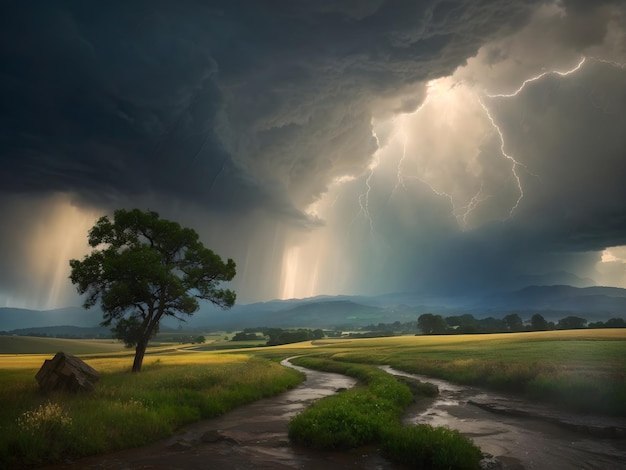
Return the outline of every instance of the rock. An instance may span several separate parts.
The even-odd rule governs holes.
[[[81,391],[92,391],[99,378],[99,373],[80,359],[68,353],[59,352],[50,360],[45,360],[41,368],[38,372],[35,377],[41,389],[46,392],[56,390],[65,390],[77,393]]]

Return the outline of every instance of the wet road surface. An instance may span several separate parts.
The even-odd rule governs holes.
[[[586,431],[589,427],[613,429],[626,429],[626,420],[607,417],[584,416],[568,413],[559,413],[546,406],[528,403],[518,399],[470,387],[457,385],[445,381],[398,371],[383,365],[383,370],[393,374],[411,377],[438,385],[440,392],[439,396],[431,401],[411,407],[405,415],[404,423],[409,424],[424,423],[458,430],[471,439],[485,452],[497,457],[502,469],[535,469],[568,470],[572,469],[601,470],[626,469],[626,436],[606,438],[591,435]],[[505,408],[520,414],[526,413],[535,417],[512,416],[491,412],[470,403],[494,405],[499,409]],[[583,432],[574,432],[569,425],[579,425]],[[561,422],[568,427],[551,422],[545,422],[546,417]]]

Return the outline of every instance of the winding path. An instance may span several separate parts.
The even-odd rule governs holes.
[[[277,470],[288,469],[319,470],[360,469],[383,470],[396,468],[380,456],[376,449],[360,449],[354,452],[317,452],[291,444],[287,435],[288,422],[293,416],[316,400],[353,386],[357,380],[342,375],[309,370],[293,365],[286,359],[281,364],[306,372],[306,380],[294,389],[271,398],[263,399],[237,408],[220,417],[202,421],[182,428],[175,435],[147,446],[86,458],[46,468],[50,470],[76,470],[80,469],[101,470],[133,470],[198,469],[207,468],[225,470],[262,469]]]
[[[293,365],[286,359],[282,364],[304,372],[307,379],[293,390],[237,408],[220,417],[199,422],[180,429],[175,435],[147,446],[83,459],[49,467],[48,470],[148,470],[216,468],[222,470],[264,469],[271,470],[297,469],[306,470],[388,470],[401,468],[382,458],[376,448],[361,448],[347,452],[320,452],[293,445],[287,437],[288,422],[297,413],[318,399],[354,385],[356,381],[352,378],[337,374],[310,370]],[[437,384],[441,394],[433,400],[424,400],[408,409],[404,420],[405,424],[424,423],[456,429],[472,439],[480,448],[498,459],[483,462],[483,467],[506,470],[535,469],[566,470],[572,469],[607,470],[626,468],[626,437],[601,437],[573,431],[542,419],[555,413],[551,409],[466,386],[460,386],[440,380],[406,373],[382,366],[388,373],[412,377]],[[626,429],[626,420],[594,419],[576,414],[558,418],[570,424],[609,428]]]
[[[411,377],[438,385],[440,392],[438,397],[424,404],[412,406],[405,415],[404,423],[409,424],[425,423],[435,426],[445,426],[458,430],[471,439],[485,452],[497,457],[501,469],[600,470],[626,469],[626,420],[622,419],[557,412],[548,406],[531,403],[508,396],[485,391],[481,389],[453,384],[442,380],[402,372],[387,366],[380,367],[391,374]]]

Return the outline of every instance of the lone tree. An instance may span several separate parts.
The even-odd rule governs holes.
[[[82,260],[70,260],[71,273],[70,278],[80,294],[88,294],[83,306],[88,309],[99,302],[103,313],[102,326],[115,325],[112,329],[116,337],[124,341],[128,347],[136,346],[132,372],[140,372],[148,341],[158,332],[160,322],[165,315],[184,321],[184,317],[192,314],[199,308],[198,299],[207,300],[224,309],[231,307],[235,303],[236,293],[230,290],[219,288],[220,283],[232,280],[236,273],[235,263],[231,258],[225,262],[214,252],[204,247],[195,231],[189,228],[182,228],[178,223],[160,218],[157,212],[134,210],[115,210],[113,222],[106,216],[100,218],[90,230],[88,236],[89,245],[95,249]]]

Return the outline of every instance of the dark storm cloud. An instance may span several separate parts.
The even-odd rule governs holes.
[[[626,123],[623,118],[623,105],[626,101],[626,71],[621,67],[589,59],[583,68],[576,74],[565,79],[547,78],[528,87],[520,96],[510,100],[494,99],[493,106],[507,136],[507,143],[512,152],[528,168],[524,176],[525,198],[513,222],[535,239],[536,243],[574,251],[599,250],[609,246],[626,244],[626,193],[624,187],[626,168],[624,153],[626,146]]]
[[[500,154],[501,140],[496,132],[485,139],[475,160],[483,165],[476,187],[484,187],[484,200],[472,212],[469,220],[480,218],[483,210],[492,215],[467,231],[455,230],[450,215],[451,206],[447,195],[431,194],[432,201],[427,201],[428,188],[424,182],[413,181],[410,195],[404,190],[395,195],[395,208],[381,209],[390,199],[373,177],[369,203],[375,223],[374,238],[381,237],[389,248],[360,259],[358,271],[364,274],[356,283],[374,292],[383,283],[383,290],[400,289],[445,293],[491,292],[520,288],[530,284],[570,283],[574,285],[593,285],[596,266],[605,247],[626,245],[626,194],[623,183],[626,178],[624,104],[626,100],[626,69],[623,64],[597,59],[592,54],[604,57],[598,47],[613,30],[624,32],[624,10],[606,10],[606,4],[596,4],[585,12],[590,18],[579,38],[569,34],[580,21],[581,12],[577,10],[542,20],[543,27],[553,23],[552,40],[544,45],[549,54],[560,51],[571,59],[558,65],[555,70],[566,70],[576,64],[582,55],[590,55],[581,70],[569,76],[549,75],[526,86],[516,97],[483,98],[503,134],[505,151],[522,164],[515,167],[524,192],[518,207],[507,217],[519,194],[510,161]],[[490,43],[485,58],[494,69],[484,69],[476,76],[498,76],[497,65],[517,61],[520,49],[526,57],[541,58],[544,51],[536,49],[536,35],[521,34],[517,41]],[[509,93],[517,89],[525,79],[552,69],[548,60],[539,71],[529,67],[530,72],[514,74],[501,89]],[[466,168],[441,160],[430,171],[447,172]],[[471,174],[464,183],[462,173],[453,178],[458,182],[455,188],[438,187],[443,194],[472,183]],[[494,204],[504,208],[493,218]],[[466,163],[470,158],[466,155],[459,159]],[[615,52],[624,52],[623,43]],[[517,48],[500,48],[512,44]]]
[[[151,192],[190,200],[215,210],[245,210],[264,205],[287,214],[322,193],[332,175],[361,172],[376,146],[370,131],[371,97],[426,78],[446,74],[479,48],[482,42],[505,27],[519,23],[528,15],[528,6],[510,2],[392,2],[200,2],[131,2],[98,4],[67,0],[63,2],[13,2],[2,7],[0,85],[3,89],[1,123],[2,192],[58,191],[75,192],[93,203],[106,203],[117,194],[130,195]]]
[[[450,199],[434,190],[426,180],[412,179],[407,189],[391,194],[397,169],[388,169],[387,181],[371,168],[378,148],[397,133],[392,117],[415,111],[425,99],[427,80],[450,75],[483,48],[485,61],[463,79],[491,90],[515,90],[526,77],[554,66],[560,67],[602,46],[610,34],[617,45],[624,26],[615,2],[565,1],[563,12],[553,1],[500,1],[269,0],[88,2],[77,1],[5,2],[0,9],[0,199],[6,226],[0,233],[0,291],[18,291],[33,270],[18,264],[31,253],[22,232],[34,232],[49,210],[48,194],[65,193],[71,204],[104,210],[129,205],[153,209],[197,228],[222,253],[236,257],[252,299],[276,294],[285,272],[285,247],[294,247],[293,226],[319,229],[319,220],[305,212],[341,176],[357,177],[324,221],[327,236],[339,247],[323,256],[344,260],[353,293],[423,288],[432,290],[493,289],[514,285],[520,277],[592,264],[588,251],[625,243],[623,176],[624,122],[620,117],[625,99],[624,70],[594,61],[577,80],[542,79],[515,99],[485,99],[506,136],[506,149],[528,168],[518,168],[525,195],[510,219],[504,220],[519,194],[509,161],[501,157],[497,133],[487,135],[474,162],[488,191],[467,231],[462,230]],[[459,200],[481,189],[481,180],[467,180],[470,157],[463,154],[446,163],[436,151],[422,156],[421,169],[457,187],[445,188]],[[435,128],[431,137],[443,146],[464,134],[438,135]],[[371,234],[362,205],[370,184],[367,201],[375,229]],[[373,136],[373,121],[390,121],[379,137]],[[317,263],[313,255],[303,256],[299,266]]]
[[[626,102],[626,70],[618,66],[590,59],[579,72],[566,78],[548,77],[528,85],[517,97],[489,99],[489,106],[506,139],[506,150],[524,166],[518,167],[524,193],[519,205],[510,219],[488,223],[471,231],[455,234],[443,228],[434,228],[435,233],[450,233],[448,237],[432,238],[418,237],[421,247],[413,252],[408,249],[409,244],[400,242],[401,249],[393,262],[398,266],[404,256],[404,265],[408,267],[404,279],[411,280],[405,288],[448,293],[491,292],[524,287],[529,284],[560,284],[589,285],[602,250],[608,247],[626,245],[626,161],[623,156],[626,145],[626,124],[623,118],[623,107]],[[398,221],[391,221],[392,226],[398,227]]]
[[[183,17],[168,17],[168,11],[151,13],[146,7],[93,8],[93,4],[42,2],[38,4],[13,4],[2,18],[2,85],[3,92],[2,131],[3,191],[71,191],[101,202],[113,192],[132,194],[156,191],[200,199],[207,196],[213,178],[219,173],[239,173],[221,146],[214,132],[216,116],[220,103],[220,93],[214,81],[217,66],[207,53],[194,43],[193,34],[185,33]],[[240,181],[245,186],[244,178],[233,178],[232,185]]]

